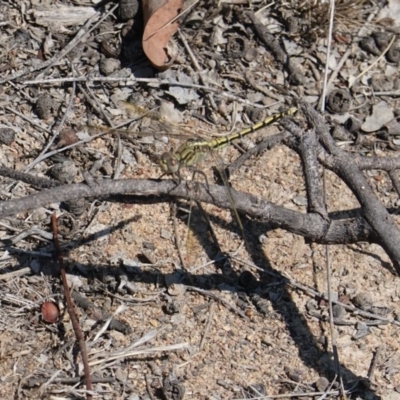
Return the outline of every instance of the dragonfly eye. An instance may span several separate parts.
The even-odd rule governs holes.
[[[172,153],[170,152],[166,152],[161,155],[159,162],[160,167],[167,173],[170,174],[175,174],[179,169],[179,164],[178,160],[174,158]]]

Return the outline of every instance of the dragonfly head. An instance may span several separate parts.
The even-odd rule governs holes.
[[[159,160],[159,164],[164,173],[169,174],[175,174],[179,171],[180,165],[179,160],[175,157],[173,152],[172,149],[168,152],[166,152],[162,154]]]

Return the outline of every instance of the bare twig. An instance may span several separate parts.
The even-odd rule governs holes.
[[[187,286],[187,289],[190,290],[197,292],[201,294],[209,297],[219,302],[232,311],[236,312],[237,314],[246,320],[250,319],[239,309],[231,304],[227,301],[221,297],[215,294],[214,292],[206,290],[192,286]]]
[[[150,377],[147,373],[145,376],[146,386],[147,392],[151,400],[156,400],[153,394],[153,392],[151,386]]]
[[[208,315],[208,316],[206,324],[200,344],[200,349],[202,349],[206,338],[209,331],[210,327],[213,317],[214,313],[213,314],[214,308],[214,302],[212,299],[209,306]]]
[[[340,368],[339,355],[335,336],[334,325],[334,319],[332,305],[331,276],[331,260],[329,246],[325,244],[325,252],[328,298],[329,318],[331,345],[334,358],[335,377],[331,384],[330,390],[337,377],[340,383],[341,397],[345,398]],[[329,28],[327,34],[328,43],[327,44],[323,86],[320,109],[323,113],[325,110],[325,106],[326,96],[329,90],[328,81],[329,61],[331,53],[331,49],[335,10],[335,0],[330,0],[329,5]],[[326,188],[326,169],[324,169],[322,179],[323,187],[318,186],[319,180],[307,185],[307,191],[309,199],[309,206],[312,198],[314,202],[318,201],[317,206],[322,208],[322,216],[327,217],[326,202],[326,197],[327,193]],[[317,146],[317,139],[315,134],[311,143],[307,147],[307,142],[303,147],[305,152],[308,147],[313,149],[312,157],[314,162],[316,162]],[[316,171],[312,170],[311,176],[318,177],[318,168]],[[313,195],[315,191],[314,187],[318,188],[317,192],[322,195],[321,197]],[[304,138],[302,142],[304,143]]]
[[[208,83],[204,78],[204,74],[203,74],[199,64],[198,64],[197,60],[183,34],[179,29],[178,33],[181,40],[195,68],[199,75],[199,77],[201,81],[205,87],[208,87]],[[217,105],[216,105],[215,101],[210,92],[208,92],[207,95],[210,101],[211,106],[215,109],[217,109]]]
[[[325,112],[325,101],[326,97],[329,87],[327,83],[328,81],[329,62],[328,62],[330,55],[331,46],[332,40],[333,26],[335,7],[335,0],[330,0],[329,15],[330,16],[329,23],[329,28],[327,34],[328,44],[327,42],[326,57],[324,76],[323,87],[321,99],[321,104],[320,108],[321,112]]]
[[[48,84],[53,85],[57,83],[62,84],[68,82],[83,82],[87,83],[94,82],[117,82],[121,85],[126,86],[133,86],[139,83],[147,83],[152,85],[159,84],[157,85],[175,86],[192,89],[198,89],[207,92],[211,92],[218,96],[237,101],[240,103],[257,108],[265,108],[265,106],[252,102],[247,99],[244,99],[229,92],[223,91],[219,88],[215,88],[196,84],[176,82],[165,79],[153,78],[137,78],[133,76],[131,77],[102,77],[84,76],[82,77],[73,77],[61,78],[45,79],[25,81],[24,84],[29,85],[41,85]]]
[[[366,318],[378,320],[400,326],[400,321],[384,317],[378,314],[374,314],[366,311],[361,310],[354,306],[346,304],[336,301],[332,299],[332,304],[339,304],[344,307],[347,311],[351,311],[355,315],[359,315]],[[308,294],[315,298],[319,299],[323,299],[328,301],[328,296],[322,293],[317,292],[317,291],[293,280],[287,273],[284,273],[285,279],[287,279],[287,284]]]
[[[367,378],[371,381],[372,378],[377,365],[381,360],[380,360],[382,352],[383,352],[384,346],[381,345],[377,347],[372,359],[367,375]]]
[[[68,312],[70,316],[71,320],[81,353],[84,369],[86,388],[88,392],[86,398],[89,400],[93,399],[90,393],[93,389],[91,379],[87,352],[84,337],[81,329],[80,328],[78,319],[76,315],[70,294],[65,270],[59,242],[58,239],[58,234],[56,214],[54,212],[51,217],[52,228],[53,234],[53,239],[56,252],[55,258],[58,262],[60,269],[61,278]]]
[[[179,260],[184,270],[187,270],[187,266],[185,260],[185,259],[182,253],[180,240],[179,239],[177,221],[177,206],[176,202],[172,203],[173,223],[175,242],[176,248],[178,252]]]
[[[110,314],[99,308],[77,292],[73,290],[72,297],[76,303],[78,305],[84,309],[89,314],[92,319],[100,321],[106,320],[110,318],[112,319],[109,325],[109,329],[114,329],[124,334],[128,334],[132,332],[130,326],[113,318]]]
[[[50,130],[38,124],[30,118],[14,109],[10,107],[5,107],[6,110],[14,114],[27,121],[33,126],[38,129],[47,133],[50,134],[51,132]],[[29,131],[28,130],[29,135],[30,135],[34,138],[40,142],[43,142],[43,138],[40,137],[33,132]]]
[[[63,378],[56,378],[51,381],[54,383],[58,383],[70,385],[78,384],[83,380],[79,377],[65,377]],[[28,380],[25,384],[26,387],[30,387],[30,388],[41,385],[45,383],[46,383],[46,379],[42,378],[31,378],[33,379],[28,379]],[[91,377],[92,383],[111,383],[115,382],[116,379],[112,377],[105,377],[93,376]]]
[[[302,160],[307,190],[308,204],[308,212],[315,212],[319,214],[324,218],[328,218],[328,214],[325,203],[323,192],[323,184],[318,170],[317,149],[318,144],[316,134],[314,130],[310,130],[301,136],[300,150],[302,153]]]
[[[58,136],[72,107],[73,102],[75,95],[76,88],[76,84],[74,82],[73,84],[73,89],[71,94],[70,95],[70,99],[67,106],[66,110],[60,122],[60,123],[56,129],[54,129],[53,134],[51,138],[36,159],[32,162],[26,167],[24,169],[25,172],[28,172],[39,162],[35,160],[40,160],[42,156],[46,153],[53,143]]]
[[[379,62],[385,55],[390,49],[394,42],[396,38],[396,35],[394,34],[391,40],[380,56],[370,65],[364,70],[356,77],[349,81],[349,88],[351,88],[354,83],[365,74]]]
[[[314,397],[327,395],[332,396],[337,396],[341,393],[339,391],[335,390],[336,391],[320,392],[307,392],[301,393],[297,392],[293,393],[288,393],[277,395],[270,395],[255,397],[251,397],[252,400],[264,400],[281,399],[285,399],[294,397],[295,398],[299,397],[299,398],[303,397],[307,398],[310,397]],[[244,398],[236,398],[233,400],[247,400]],[[320,398],[316,400],[322,399],[325,397],[318,397]],[[347,393],[350,394],[349,390]]]
[[[64,57],[81,41],[86,37],[114,11],[118,6],[117,4],[106,13],[103,16],[92,28],[88,28],[99,15],[99,13],[94,14],[80,29],[76,34],[73,40],[72,40],[58,53],[48,60],[38,65],[29,68],[24,70],[19,71],[12,75],[6,77],[0,80],[0,84],[16,79],[28,74],[47,68],[61,60]]]
[[[107,352],[104,358],[91,360],[89,363],[90,366],[94,366],[105,363],[115,360],[120,359],[142,355],[148,355],[160,352],[176,351],[186,349],[188,349],[192,346],[185,342],[171,345],[160,346],[149,348],[137,349],[139,350],[124,349],[120,351],[116,351],[112,353]]]
[[[51,179],[39,177],[23,172],[16,171],[12,169],[2,166],[0,166],[0,175],[6,177],[19,181],[26,183],[33,186],[37,188],[43,188],[41,189],[57,186],[59,185],[59,183]]]

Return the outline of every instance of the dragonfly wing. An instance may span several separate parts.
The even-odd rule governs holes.
[[[126,101],[121,100],[116,103],[120,109],[125,111],[129,117],[137,119],[147,117],[159,123],[164,131],[170,136],[181,138],[194,138],[194,128],[198,136],[198,132],[208,137],[211,133],[209,132],[197,127],[195,128],[182,124],[177,123],[178,118],[175,115],[179,112],[174,109],[170,112],[164,110],[168,110],[169,106],[161,105],[161,113],[157,111],[144,109],[145,108]]]

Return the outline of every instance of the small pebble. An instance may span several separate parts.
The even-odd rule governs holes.
[[[73,129],[69,128],[63,128],[59,134],[57,146],[59,148],[73,144],[79,141],[79,139],[76,133]]]
[[[370,333],[370,331],[367,325],[361,322],[358,322],[356,325],[356,332],[353,334],[352,339],[354,340],[358,340],[366,336]]]
[[[304,375],[302,371],[298,369],[293,369],[287,368],[289,369],[285,369],[286,375],[287,373],[288,378],[295,382],[302,382],[304,379]]]
[[[63,183],[71,183],[79,172],[78,168],[75,165],[73,161],[69,160],[63,162],[55,164],[49,171],[52,177],[53,177]]]
[[[343,318],[346,314],[346,310],[343,306],[339,304],[334,304],[332,308],[333,316],[335,318]]]
[[[332,301],[338,301],[339,295],[339,293],[337,292],[331,292],[331,297]],[[325,292],[324,294],[323,292],[324,298],[328,299],[328,292]],[[326,303],[328,302],[326,299]]]
[[[258,50],[252,47],[249,47],[244,54],[244,57],[245,61],[250,62],[254,61],[257,58],[258,54]]]
[[[183,295],[187,290],[187,286],[183,284],[178,283],[174,283],[168,286],[168,294],[172,296],[176,296]]]
[[[38,97],[36,103],[36,113],[40,119],[45,119],[49,117],[53,108],[53,102],[52,98],[48,95],[47,94],[43,94]]]
[[[308,202],[307,203],[307,198],[303,196],[298,196],[292,199],[293,203],[299,206],[306,206]]]
[[[110,75],[120,68],[120,61],[116,59],[112,58],[105,58],[101,60],[100,61],[99,66],[100,72],[104,75],[108,76]]]
[[[122,21],[126,21],[130,19],[133,19],[137,13],[139,8],[139,1],[137,0],[121,0],[119,6],[119,16]]]
[[[320,377],[316,382],[315,385],[317,389],[319,392],[323,392],[327,389],[329,385],[329,381],[328,379],[324,377]]]
[[[373,303],[373,301],[371,293],[367,292],[360,292],[354,297],[353,301],[355,305],[365,310],[369,308]]]
[[[350,300],[349,296],[345,295],[341,295],[339,298],[339,302],[344,303],[342,304],[350,305],[351,303],[350,304]]]
[[[170,233],[165,229],[163,228],[162,227],[161,232],[160,234],[161,238],[169,240],[171,237]]]
[[[382,74],[374,74],[371,78],[371,84],[372,88],[376,91],[389,91],[393,90],[394,84],[394,80]]]
[[[6,145],[11,145],[15,138],[15,131],[11,128],[6,128],[0,128],[0,143],[2,143]]]

